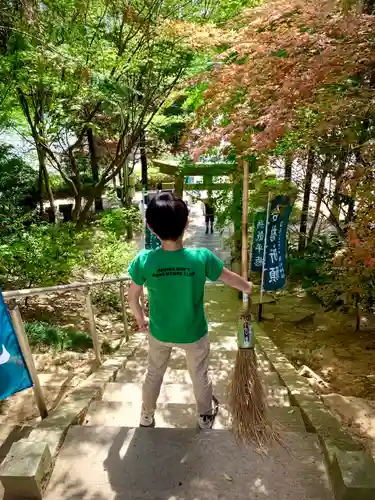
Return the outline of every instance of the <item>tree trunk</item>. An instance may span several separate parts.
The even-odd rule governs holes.
[[[341,196],[340,194],[342,181],[341,180],[342,176],[345,172],[345,168],[347,155],[346,151],[341,151],[338,158],[338,166],[337,170],[335,174],[335,187],[333,195],[333,199],[332,203],[330,220],[334,223],[334,218],[338,222],[340,221],[341,201]]]
[[[74,222],[77,221],[81,210],[82,204],[82,197],[80,193],[74,197],[75,201],[74,210],[73,208],[72,214],[72,218]]]
[[[307,164],[304,187],[304,193],[300,226],[299,240],[298,249],[301,252],[305,248],[306,244],[307,227],[309,211],[309,207],[311,190],[312,180],[314,165],[314,154],[313,149],[310,149],[308,153]]]
[[[49,179],[49,175],[46,167],[46,163],[45,152],[43,148],[37,146],[37,152],[40,172],[39,177],[39,182],[44,183],[45,188],[48,199],[50,203],[51,222],[55,222],[56,218],[56,212],[54,198],[52,190]],[[42,193],[42,188],[41,191]]]
[[[285,181],[291,182],[292,178],[292,168],[293,158],[291,154],[286,154],[284,160],[284,164],[285,168],[284,173],[284,177]]]
[[[94,203],[95,199],[99,198],[104,190],[104,187],[100,182],[96,189],[91,192],[87,197],[86,201],[83,208],[79,214],[78,218],[77,219],[77,223],[80,227],[81,226],[86,222],[89,216],[91,208]]]
[[[77,219],[78,225],[82,226],[87,220],[90,212],[90,210],[95,200],[95,196],[90,195],[86,200],[86,202],[83,209],[79,214],[78,218]]]
[[[348,203],[348,209],[347,214],[345,220],[345,224],[346,226],[352,222],[353,222],[355,215],[355,199],[354,194],[350,199]]]
[[[87,136],[90,154],[90,161],[92,174],[93,186],[95,188],[99,181],[99,172],[98,157],[93,132],[90,127],[87,131]],[[101,196],[96,198],[95,199],[95,212],[103,211],[103,201]]]
[[[320,210],[324,194],[325,183],[328,173],[330,165],[331,160],[330,156],[327,155],[324,162],[323,169],[318,189],[317,196],[316,207],[314,216],[312,224],[309,231],[308,242],[311,242],[314,236],[316,227],[319,220]]]
[[[142,172],[142,183],[143,189],[147,190],[148,188],[148,167],[147,163],[146,142],[146,137],[145,132],[142,128],[142,130],[139,137],[140,151],[141,166]]]
[[[49,202],[50,202],[51,214],[51,222],[55,223],[56,221],[56,211],[53,192],[50,184],[49,175],[47,170],[45,166],[44,167],[43,174],[45,186]]]
[[[44,213],[44,209],[43,190],[43,170],[40,164],[39,166],[38,186],[38,189],[39,207],[39,212],[41,217],[43,217]]]

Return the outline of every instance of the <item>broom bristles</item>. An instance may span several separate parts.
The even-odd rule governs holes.
[[[256,354],[254,349],[239,349],[237,353],[235,366],[231,382],[229,387],[228,402],[230,415],[231,427],[238,442],[246,444],[254,444],[263,450],[275,443],[282,444],[281,438],[274,425],[269,414],[267,400],[261,379],[258,372]]]

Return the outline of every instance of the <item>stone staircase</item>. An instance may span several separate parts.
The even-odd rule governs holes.
[[[271,413],[278,422],[286,445],[292,452],[275,445],[264,458],[255,448],[238,446],[227,427],[226,393],[229,379],[237,351],[236,334],[239,303],[235,292],[221,285],[207,285],[206,306],[208,317],[216,320],[208,325],[211,342],[211,372],[215,393],[222,404],[213,431],[199,431],[196,426],[196,413],[192,389],[183,353],[177,349],[173,351],[160,396],[155,429],[139,428],[142,383],[147,363],[147,347],[146,342],[128,360],[123,370],[117,374],[115,381],[107,384],[101,398],[92,402],[81,426],[71,426],[59,454],[46,494],[46,500],[71,500],[75,499],[94,500],[232,500],[236,499],[295,500],[333,500],[322,452],[316,435],[307,433],[300,409],[291,405],[287,390],[265,356],[258,350],[258,364],[266,390]]]

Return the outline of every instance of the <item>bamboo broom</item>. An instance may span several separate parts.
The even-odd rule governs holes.
[[[238,331],[238,349],[233,373],[229,388],[228,401],[232,431],[239,442],[244,443],[254,444],[263,449],[276,441],[280,443],[280,438],[269,419],[266,395],[258,372],[255,348],[255,341],[251,323],[250,306],[250,300],[248,294],[243,294],[243,309]],[[245,160],[243,167],[243,193],[242,216],[242,277],[248,281],[248,203],[249,181],[249,166]]]

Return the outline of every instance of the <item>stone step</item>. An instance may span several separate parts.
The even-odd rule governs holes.
[[[0,463],[7,454],[13,442],[17,441],[27,436],[31,432],[32,428],[27,426],[23,426],[14,424],[0,424]]]
[[[248,500],[254,498],[273,500],[334,500],[317,437],[311,434],[285,433],[283,438],[288,449],[275,445],[269,449],[266,459],[255,447],[239,447],[228,430],[199,431],[194,429],[145,429],[121,427],[91,426],[74,426],[69,429],[66,439],[58,456],[44,500],[100,499],[113,500],[178,500]]]
[[[162,404],[168,403],[191,404],[195,402],[189,375],[187,371],[182,369],[167,369],[166,376],[162,386],[159,401]],[[108,401],[136,402],[141,400],[141,377],[136,381],[125,381],[127,377],[123,374],[114,382],[107,384],[102,399]],[[285,386],[280,385],[280,380],[276,372],[272,373],[265,373],[259,372],[263,383],[269,406],[278,406],[283,407],[290,406],[290,402],[288,392]],[[223,404],[226,403],[228,387],[230,382],[230,377],[225,370],[216,370],[211,373],[215,394]]]
[[[128,403],[140,404],[142,397],[141,393],[142,389],[141,384],[133,383],[117,383],[116,382],[107,384],[102,399],[104,401],[118,401]],[[159,403],[162,404],[170,403],[187,404],[194,404],[194,397],[190,385],[186,384],[163,384],[159,398]]]
[[[128,362],[124,370],[119,373],[116,378],[116,382],[121,383],[127,382],[142,383],[144,380],[147,369],[147,363]],[[190,383],[191,381],[190,376],[187,369],[175,369],[169,366],[168,367],[164,376],[164,383]],[[232,372],[232,365],[226,371],[225,369],[219,370],[210,369],[210,376],[214,384],[220,381],[224,381],[227,382],[231,376]],[[263,379],[268,379],[269,381],[273,381],[273,386],[277,383],[281,385],[278,375],[274,372],[263,371],[262,367],[260,365],[260,373]]]
[[[90,406],[89,410],[85,418],[85,425],[120,426],[135,427],[139,425],[139,420],[141,408],[140,403],[126,403],[115,401],[94,401]],[[159,405],[156,414],[156,427],[172,428],[176,427],[183,428],[192,428],[196,427],[197,419],[196,404],[168,404]],[[269,411],[271,416],[278,428],[284,431],[299,432],[306,432],[306,430],[301,413],[298,407],[271,407]],[[220,405],[220,410],[215,420],[214,429],[222,429],[229,427],[229,414],[226,406]]]
[[[139,421],[141,408],[141,404],[126,403],[114,401],[97,401],[92,403],[85,418],[85,425],[117,426],[136,427],[139,425]],[[156,426],[159,428],[195,428],[197,425],[197,414],[195,404],[166,404],[159,405],[156,414]],[[226,428],[228,419],[228,412],[221,410],[215,421],[215,429]]]

